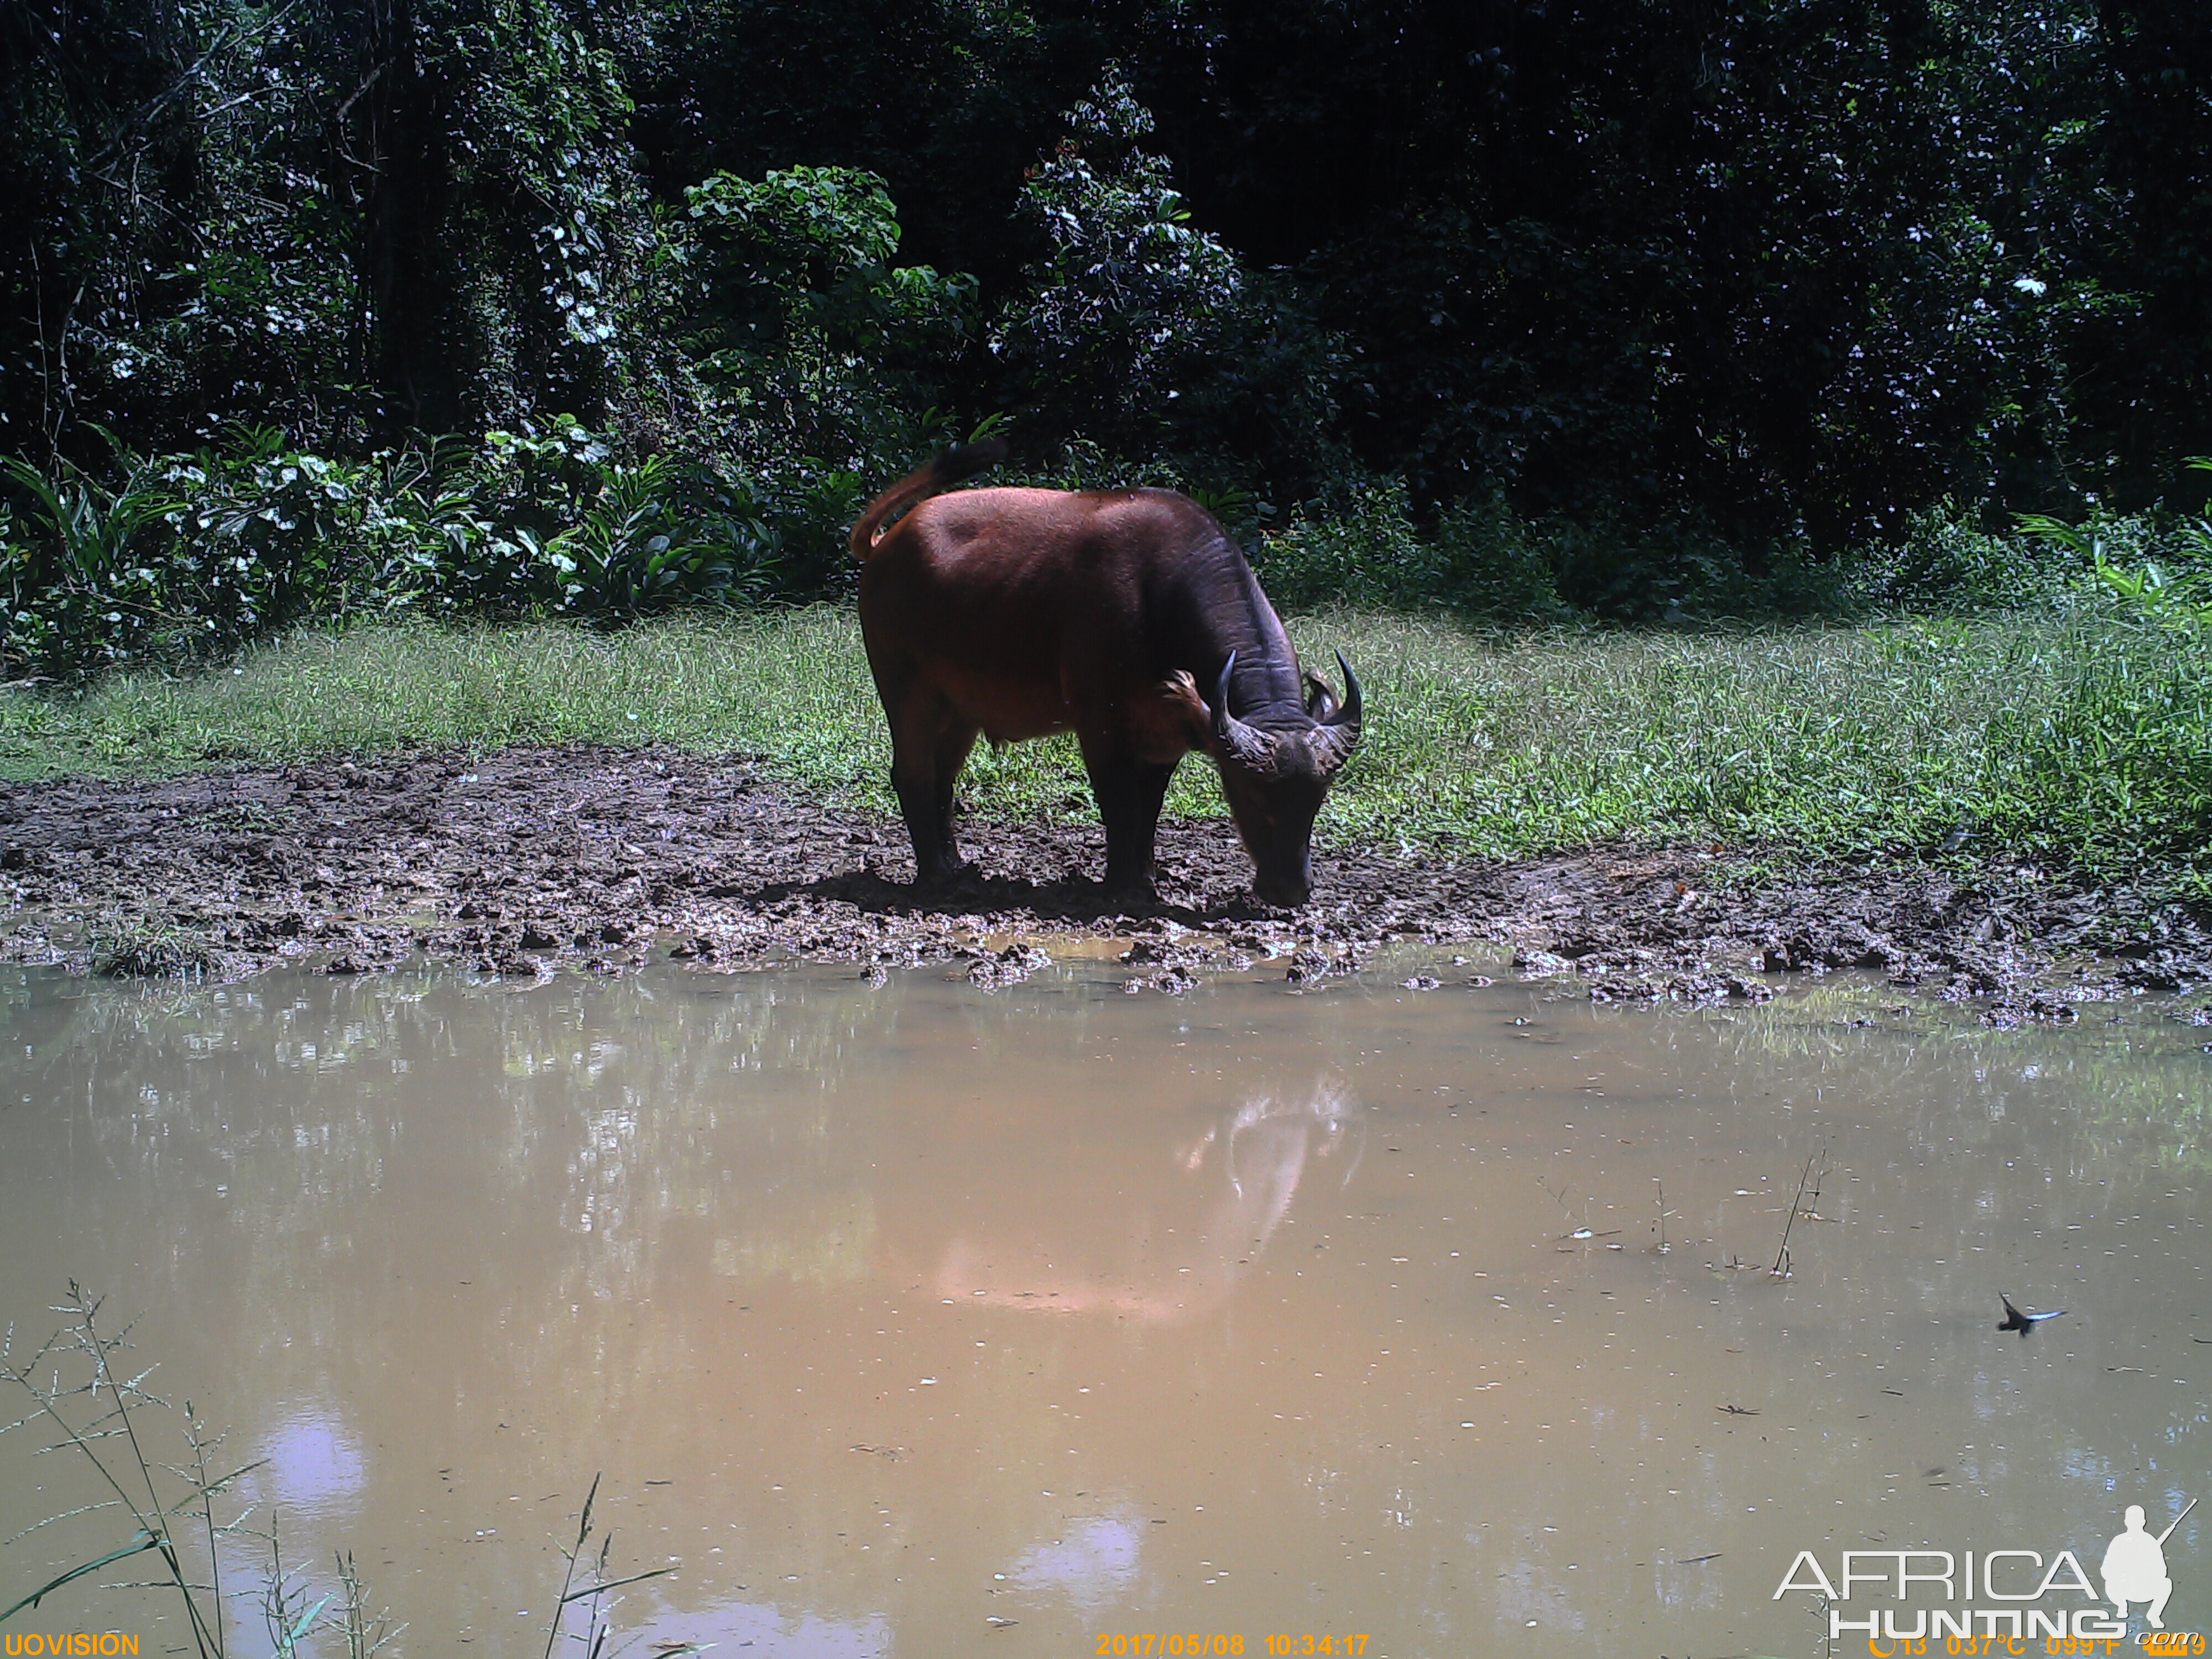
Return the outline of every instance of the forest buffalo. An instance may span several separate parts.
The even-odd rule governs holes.
[[[852,531],[851,550],[862,564],[859,599],[868,659],[893,737],[892,781],[913,842],[919,884],[942,884],[961,869],[951,811],[957,777],[979,733],[997,744],[1073,730],[1107,831],[1107,891],[1122,898],[1150,895],[1157,823],[1170,775],[1186,751],[1202,748],[1216,760],[1235,825],[1256,867],[1253,892],[1267,903],[1296,906],[1310,895],[1311,826],[1332,781],[1359,741],[1362,691],[1342,654],[1343,702],[1316,676],[1307,675],[1244,556],[1211,514],[1182,495],[1154,488],[1084,492],[1000,487],[937,494],[992,465],[1005,452],[996,441],[951,450],[878,496]]]

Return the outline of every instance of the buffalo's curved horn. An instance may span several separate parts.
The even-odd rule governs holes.
[[[1329,726],[1347,726],[1357,733],[1360,724],[1360,677],[1352,672],[1352,665],[1345,661],[1345,653],[1336,652],[1336,665],[1345,676],[1345,705],[1329,718]]]
[[[1229,654],[1217,682],[1212,711],[1215,736],[1224,754],[1232,754],[1249,764],[1259,764],[1269,750],[1261,733],[1232,714],[1229,702],[1231,681],[1237,654],[1233,649]]]
[[[1350,728],[1352,740],[1356,742],[1362,714],[1362,694],[1360,685],[1351,665],[1341,652],[1334,654],[1346,686],[1345,699],[1340,708],[1328,715],[1325,723],[1334,726],[1342,726]]]

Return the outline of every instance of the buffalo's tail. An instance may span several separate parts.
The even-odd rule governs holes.
[[[1007,447],[1003,440],[994,438],[949,449],[878,496],[853,528],[849,544],[853,556],[865,563],[890,520],[912,504],[984,471],[1004,458]]]

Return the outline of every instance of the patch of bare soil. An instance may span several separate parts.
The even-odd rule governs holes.
[[[1992,1022],[2071,1019],[2079,1003],[2212,981],[2212,927],[2185,908],[2036,871],[1875,860],[1808,865],[1753,849],[1611,848],[1510,864],[1407,859],[1355,847],[1316,850],[1315,900],[1292,913],[1251,899],[1249,862],[1225,822],[1163,825],[1158,904],[1134,913],[1101,899],[1102,832],[1032,823],[969,823],[963,838],[975,872],[949,894],[916,895],[903,828],[894,819],[800,799],[744,762],[662,750],[571,747],[221,771],[154,783],[68,781],[0,786],[0,892],[10,907],[0,958],[103,972],[181,970],[229,978],[290,961],[337,973],[382,971],[416,956],[498,975],[628,970],[658,955],[726,971],[806,958],[854,961],[866,970],[951,959],[986,988],[1018,981],[1057,951],[1103,952],[1127,964],[1132,991],[1177,992],[1210,971],[1279,960],[1292,983],[1346,972],[1394,941],[1510,947],[1516,969],[1599,998],[1764,999],[1797,976],[1858,969],[1950,998],[1978,998]]]

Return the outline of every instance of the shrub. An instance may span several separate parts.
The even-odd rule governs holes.
[[[1505,623],[1553,621],[1568,614],[1553,586],[1552,538],[1516,515],[1501,497],[1493,495],[1454,501],[1437,515],[1434,532],[1425,537],[1415,520],[1407,486],[1395,477],[1355,475],[1325,498],[1305,505],[1288,531],[1266,542],[1259,560],[1271,597],[1293,609],[1340,602],[1359,607],[1401,610],[1449,609]]]
[[[1449,602],[1467,612],[1502,621],[1553,621],[1569,614],[1557,592],[1548,540],[1512,511],[1501,496],[1494,495],[1453,502],[1439,517],[1436,538],[1448,576]]]
[[[1450,603],[1450,574],[1442,548],[1421,538],[1413,521],[1408,494],[1402,479],[1355,475],[1324,500],[1305,505],[1288,529],[1264,543],[1255,562],[1274,603],[1297,610],[1334,602],[1368,608],[1419,608]]]
[[[492,432],[479,449],[446,440],[345,463],[295,450],[271,430],[238,430],[224,448],[149,459],[118,449],[110,483],[74,468],[50,476],[15,458],[3,461],[9,500],[0,501],[0,661],[9,673],[69,679],[137,660],[185,661],[304,620],[368,610],[550,614],[613,621],[690,603],[750,603],[767,596],[779,573],[781,540],[747,478],[700,459],[617,460],[600,437],[565,419],[547,434]]]
[[[1863,549],[1851,560],[1850,590],[1860,606],[1884,614],[1942,608],[1960,611],[2013,607],[2063,589],[2078,570],[2078,562],[2064,550],[2024,534],[1998,535],[1982,529],[1976,512],[1948,498],[1910,517],[1903,539],[1894,545]]]
[[[228,450],[149,458],[118,449],[112,484],[72,467],[50,477],[11,457],[3,465],[18,507],[0,528],[0,585],[7,606],[4,655],[10,667],[67,676],[148,657],[169,658],[229,645],[319,610],[342,608],[350,590],[368,577],[363,487],[369,470],[296,452],[270,429],[237,429]]]
[[[1118,67],[1110,67],[1090,95],[1065,114],[1069,134],[1024,186],[1020,210],[1050,249],[1000,314],[988,343],[1024,386],[1038,424],[1054,439],[1084,434],[1124,455],[1155,453],[1176,429],[1173,409],[1186,386],[1201,383],[1241,294],[1243,278],[1237,258],[1218,239],[1193,227],[1166,159],[1137,147],[1155,125]]]
[[[975,277],[893,264],[902,232],[883,179],[859,168],[797,167],[769,173],[757,182],[722,172],[686,191],[685,257],[696,272],[690,300],[692,335],[685,345],[718,426],[716,441],[748,459],[748,498],[775,545],[781,585],[799,593],[840,591],[853,580],[844,534],[873,491],[959,434],[939,407],[944,381],[981,328]]]
[[[664,610],[677,603],[751,601],[765,596],[779,562],[780,545],[745,480],[703,463],[651,457],[632,465],[614,459],[605,441],[572,421],[561,420],[545,434],[490,432],[481,453],[446,479],[434,499],[413,490],[393,496],[394,517],[424,532],[388,589],[391,599],[441,610],[534,611],[610,620]]]

